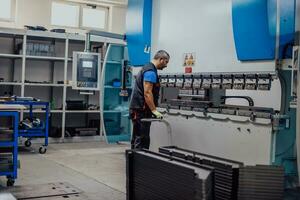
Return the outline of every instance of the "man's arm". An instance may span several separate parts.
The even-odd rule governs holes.
[[[154,103],[153,95],[152,91],[153,87],[153,84],[150,82],[144,81],[143,86],[144,84],[144,95],[145,101],[149,108],[152,112],[156,110],[156,107]]]

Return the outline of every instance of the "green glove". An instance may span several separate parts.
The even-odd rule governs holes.
[[[156,118],[161,119],[163,118],[163,115],[159,112],[156,110],[155,110],[151,112],[153,113],[153,114]]]

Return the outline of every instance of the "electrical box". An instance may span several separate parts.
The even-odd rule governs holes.
[[[101,61],[101,56],[99,53],[81,52],[73,52],[73,76],[72,87],[73,89],[82,90],[99,90],[100,88],[100,81]]]

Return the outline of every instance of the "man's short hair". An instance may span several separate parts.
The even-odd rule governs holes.
[[[155,60],[162,59],[169,59],[170,57],[168,53],[164,50],[160,50],[155,54],[154,58]]]

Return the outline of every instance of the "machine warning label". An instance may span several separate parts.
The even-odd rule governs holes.
[[[195,64],[196,58],[195,53],[184,53],[183,56],[183,66],[186,74],[187,73],[192,73],[192,68]]]

